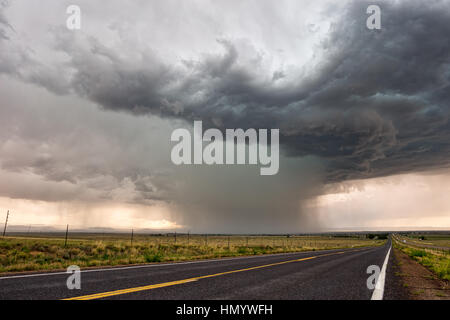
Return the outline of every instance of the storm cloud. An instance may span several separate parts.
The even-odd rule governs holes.
[[[140,40],[132,23],[105,19],[106,31],[97,33],[68,31],[62,24],[46,27],[45,50],[28,45],[23,34],[8,19],[9,6],[4,1],[0,10],[0,72],[9,77],[44,88],[55,95],[83,100],[104,110],[122,112],[146,119],[165,119],[164,134],[179,125],[189,126],[195,120],[203,120],[205,127],[230,128],[279,128],[283,154],[279,177],[268,180],[266,190],[249,170],[232,169],[234,178],[222,183],[231,172],[207,168],[181,169],[165,165],[146,166],[142,159],[152,158],[152,153],[128,151],[136,157],[130,162],[125,156],[106,169],[92,159],[102,159],[100,153],[116,157],[131,138],[123,136],[115,153],[105,147],[93,156],[81,142],[73,148],[82,160],[65,167],[69,159],[54,157],[64,153],[58,150],[38,158],[25,156],[25,164],[5,154],[1,158],[2,170],[17,171],[27,168],[51,181],[64,181],[76,185],[94,175],[109,176],[115,183],[104,182],[107,190],[101,194],[108,199],[113,185],[122,185],[129,181],[136,192],[128,201],[167,201],[183,208],[178,219],[201,221],[203,216],[215,213],[217,225],[224,224],[230,218],[237,225],[247,225],[259,216],[261,226],[266,226],[274,219],[276,208],[282,207],[286,214],[282,225],[288,225],[298,214],[301,201],[321,193],[322,184],[444,168],[449,166],[450,143],[449,105],[450,101],[450,3],[446,1],[429,1],[426,6],[415,0],[378,2],[382,13],[382,30],[366,29],[366,10],[371,1],[349,1],[339,5],[325,1],[319,17],[331,21],[326,25],[310,23],[307,29],[312,55],[299,51],[288,52],[286,62],[276,48],[270,52],[247,34],[237,38],[221,31],[211,37],[205,30],[205,39],[195,52],[177,52],[177,48],[188,43],[176,44],[169,32],[155,31],[155,35]],[[256,12],[254,17],[264,32],[270,32],[270,19],[279,14],[289,19],[287,12],[279,9],[274,1],[261,1],[252,5],[275,9],[261,16]],[[174,18],[176,2],[169,1],[167,6],[155,5],[155,11],[167,13],[167,19]],[[295,42],[281,22],[275,28],[283,34],[270,36],[269,42],[278,39]],[[194,5],[180,9],[203,18],[207,14]],[[65,139],[56,143],[61,148],[73,143]],[[98,146],[111,146],[110,139],[94,144]],[[220,202],[224,192],[234,201]],[[248,183],[235,185],[239,178],[246,177]],[[193,182],[183,188],[181,183],[188,179]],[[60,133],[49,131],[62,139],[64,128]],[[216,12],[203,20],[210,23]],[[95,128],[94,122],[86,128]]]

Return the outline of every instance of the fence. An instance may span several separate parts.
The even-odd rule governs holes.
[[[437,246],[431,245],[421,244],[413,242],[409,238],[400,236],[396,234],[392,235],[394,241],[399,245],[406,247],[414,248],[418,249],[422,249],[438,253],[448,255],[446,254],[450,254],[450,247]]]
[[[184,246],[229,247],[264,247],[281,248],[326,249],[363,246],[376,241],[353,236],[336,238],[334,237],[317,235],[313,236],[281,235],[235,235],[213,234],[193,234],[189,232],[163,232],[134,229],[126,229],[114,230],[107,228],[94,228],[86,230],[68,225],[54,225],[50,226],[33,224],[27,225],[12,225],[8,224],[5,238],[42,239],[60,241],[64,246],[76,242],[82,243],[87,241],[98,242],[116,242],[127,243],[130,245],[145,245],[154,246],[167,245]]]

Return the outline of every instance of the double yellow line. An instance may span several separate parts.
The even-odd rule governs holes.
[[[248,271],[280,265],[289,263],[298,262],[309,260],[317,258],[331,255],[342,254],[346,252],[350,252],[359,251],[358,249],[353,251],[344,251],[333,253],[326,254],[304,258],[285,261],[274,263],[253,267],[235,270],[213,274],[191,278],[187,279],[156,284],[125,289],[118,290],[94,294],[75,297],[64,299],[62,300],[90,300],[97,299],[119,295],[149,290],[177,285],[192,282],[203,279],[236,273]]]

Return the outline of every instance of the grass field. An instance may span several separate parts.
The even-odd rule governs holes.
[[[406,237],[410,240],[410,241],[418,245],[430,245],[442,247],[449,247],[450,249],[450,234],[411,234]]]
[[[30,234],[26,236],[18,234],[0,239],[0,273],[11,272],[62,269],[74,264],[83,267],[108,266],[157,262],[176,261],[263,254],[344,248],[382,245],[386,240],[368,239],[361,237],[302,236],[236,236],[172,235],[134,235],[132,242],[130,235],[120,234],[72,234],[65,247],[64,234]]]
[[[402,251],[415,260],[429,269],[434,273],[441,279],[450,280],[450,256],[447,252],[433,249],[413,247],[409,245],[398,241],[394,241],[394,246]],[[440,242],[432,241],[432,245],[437,245],[438,242],[440,247],[447,240],[444,238],[449,236],[445,235],[440,236],[436,235],[436,239]],[[399,237],[397,236],[393,239],[397,239],[401,241],[405,237]],[[416,240],[421,243],[426,241],[420,241]],[[416,243],[412,241],[414,244]]]

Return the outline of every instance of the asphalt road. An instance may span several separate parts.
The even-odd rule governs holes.
[[[68,298],[105,299],[203,300],[224,299],[228,300],[279,299],[293,300],[302,299],[347,299],[370,300],[373,291],[367,288],[366,281],[369,276],[366,272],[368,265],[378,265],[381,269],[390,245],[390,241],[381,247],[333,250],[247,257],[156,265],[148,265],[81,271],[81,290],[69,290],[65,284],[69,275],[63,272],[0,277],[0,299],[64,299]],[[387,275],[385,288],[391,298],[395,297],[390,287],[393,277]]]

